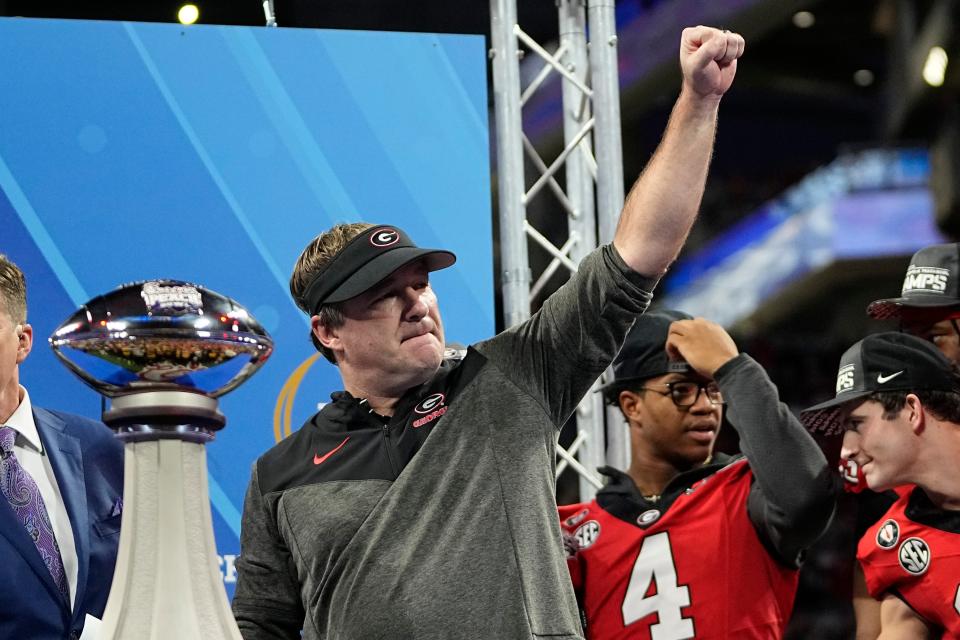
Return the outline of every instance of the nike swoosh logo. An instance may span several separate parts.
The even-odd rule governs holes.
[[[350,437],[348,436],[336,447],[322,456],[317,456],[315,453],[313,460],[314,465],[320,465],[325,461],[331,456],[342,448],[346,444]]]
[[[903,370],[895,373],[888,376],[883,376],[882,374],[878,374],[877,379],[878,384],[884,384],[902,374],[905,371]]]

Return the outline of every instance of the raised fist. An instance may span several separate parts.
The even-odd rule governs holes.
[[[737,61],[744,52],[745,42],[742,36],[736,33],[703,26],[685,28],[681,35],[680,58],[684,86],[701,97],[721,97],[730,87],[736,73]]]

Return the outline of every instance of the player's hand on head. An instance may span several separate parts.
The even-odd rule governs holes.
[[[736,74],[737,62],[744,52],[745,42],[740,34],[704,26],[697,26],[684,29],[681,37],[680,58],[684,87],[701,97],[721,97],[730,87]]]
[[[688,320],[679,320],[671,323],[665,347],[671,359],[684,360],[701,375],[712,379],[717,369],[740,353],[735,343],[728,333],[718,324],[703,318],[696,318]]]

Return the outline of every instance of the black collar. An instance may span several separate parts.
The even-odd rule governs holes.
[[[906,516],[911,520],[920,524],[952,533],[960,533],[960,511],[945,510],[936,506],[922,488],[916,487],[910,495],[905,511]]]
[[[677,498],[698,481],[713,474],[743,457],[716,453],[709,463],[679,474],[671,480],[658,500],[648,500],[643,496],[631,477],[626,473],[608,466],[598,468],[601,473],[610,478],[610,482],[597,492],[596,501],[602,508],[619,519],[633,524],[637,524],[637,517],[642,513],[651,509],[657,509],[664,513]]]

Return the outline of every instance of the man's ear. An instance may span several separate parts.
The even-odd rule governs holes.
[[[30,324],[25,323],[16,325],[16,330],[18,337],[17,364],[22,363],[27,357],[32,350],[33,340],[33,330]]]
[[[924,408],[921,401],[917,395],[910,393],[905,397],[905,404],[903,410],[904,416],[908,421],[914,433],[919,435],[925,429],[925,415]]]
[[[339,336],[338,330],[321,323],[319,315],[315,315],[311,317],[311,329],[314,335],[323,346],[333,351],[337,351],[343,348]]]
[[[640,403],[640,394],[629,390],[622,390],[618,397],[618,402],[621,410],[628,421],[633,422],[640,422],[640,417],[639,405]]]

